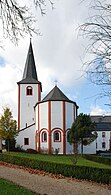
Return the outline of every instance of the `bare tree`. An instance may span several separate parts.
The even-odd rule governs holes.
[[[19,39],[22,35],[23,38],[25,34],[30,34],[31,36],[33,32],[35,33],[39,33],[39,31],[33,27],[33,25],[36,20],[35,16],[32,13],[30,9],[27,5],[20,5],[20,1],[14,0],[1,0],[0,3],[0,22],[1,28],[3,31],[3,37],[5,38],[9,38],[12,42],[17,43]],[[46,12],[46,8],[45,10],[48,1],[51,5],[53,9],[53,1],[55,0],[33,0],[32,2],[38,12],[38,8],[43,16]],[[28,1],[29,3],[32,1]],[[21,3],[23,4],[23,2]]]
[[[94,83],[98,85],[102,85],[104,90],[104,94],[111,97],[111,3],[108,3],[108,0],[93,0],[93,5],[91,2],[90,5],[90,12],[92,9],[93,13],[92,11],[93,14],[89,16],[88,20],[84,24],[80,26],[80,32],[84,37],[89,39],[89,44],[86,50],[86,51],[94,55],[92,55],[92,59],[84,63],[85,71],[87,74],[88,79],[89,79]]]

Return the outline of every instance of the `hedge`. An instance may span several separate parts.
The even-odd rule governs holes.
[[[111,166],[111,158],[107,157],[98,156],[87,154],[86,156],[85,153],[82,157],[88,160],[90,160],[96,162],[105,164]]]
[[[36,169],[47,171],[47,172],[57,174],[61,174],[68,177],[73,177],[78,179],[82,179],[94,181],[108,184],[111,182],[110,178],[111,174],[111,169],[96,168],[92,167],[82,166],[77,166],[65,164],[60,164],[52,162],[38,160],[29,158],[30,157],[23,157],[15,156],[11,154],[0,154],[0,161],[6,162],[18,165],[29,167]]]

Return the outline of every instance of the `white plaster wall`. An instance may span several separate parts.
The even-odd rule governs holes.
[[[101,150],[106,151],[104,150],[109,150],[109,146],[110,134],[111,131],[104,131],[106,135],[103,139],[102,134],[103,131],[97,131],[98,136],[97,139],[97,150]],[[106,148],[102,148],[102,142],[105,142],[106,144]]]
[[[68,139],[67,141],[67,136],[68,130],[66,133],[66,154],[71,154],[75,151],[72,150],[74,149],[73,144],[69,144]]]
[[[91,145],[83,146],[83,154],[96,154],[96,139],[95,141],[90,144]]]
[[[72,124],[74,121],[74,104],[72,103],[66,102],[66,129],[71,128]]]
[[[25,150],[29,148],[34,149],[36,149],[35,142],[35,136],[36,134],[35,129],[35,125],[29,128],[19,132],[19,134],[16,139],[16,146],[19,145]],[[29,145],[24,145],[24,138],[29,138]]]
[[[62,118],[63,114],[62,107],[62,101],[52,101],[51,104],[51,129],[56,128],[57,127],[62,128]]]
[[[73,148],[73,144],[68,144],[70,143],[66,142],[66,154],[73,154],[74,152]]]
[[[44,128],[48,129],[48,102],[44,102],[44,103],[39,104],[40,112],[40,129]]]
[[[26,128],[26,124],[27,122],[27,126],[33,123],[34,123],[34,105],[37,103],[38,99],[38,85],[36,84],[20,84],[20,129],[24,128],[25,126]],[[27,86],[31,86],[33,89],[33,95],[31,96],[27,96],[26,93],[26,88]]]
[[[35,127],[37,131],[38,129],[38,104],[35,108]]]

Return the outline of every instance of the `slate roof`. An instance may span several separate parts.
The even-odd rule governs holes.
[[[92,123],[93,122],[95,122],[96,126],[96,131],[111,131],[111,116],[104,116],[101,115],[97,116],[91,116]]]
[[[91,116],[92,121],[99,122],[107,122],[105,123],[111,122],[111,116],[102,115],[98,115],[96,116]]]
[[[40,83],[38,80],[36,68],[35,63],[33,52],[32,44],[30,40],[30,43],[29,48],[26,61],[24,71],[22,80],[19,82],[17,83],[25,84],[29,84],[27,83],[31,84],[36,83],[34,84]]]
[[[70,101],[64,94],[56,85],[46,96],[47,97],[43,97],[45,98],[41,101],[55,100],[61,100]]]
[[[39,102],[35,105],[35,106],[40,103],[42,103],[48,101],[65,101],[73,103],[78,107],[76,108],[79,108],[76,103],[72,101],[67,97],[66,97],[62,91],[56,86],[43,98],[43,100]]]

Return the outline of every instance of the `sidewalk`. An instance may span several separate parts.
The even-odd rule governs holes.
[[[46,195],[103,195],[108,194],[106,195],[111,195],[111,190],[107,188],[109,187],[108,186],[86,181],[74,180],[70,178],[61,178],[63,179],[54,178],[54,176],[46,175],[41,172],[39,174],[39,171],[34,173],[33,170],[29,172],[27,168],[27,170],[21,168],[17,168],[19,167],[14,165],[11,166],[7,164],[8,165],[3,166],[1,162],[0,167],[0,178],[3,178],[11,181],[26,188],[38,193]]]

